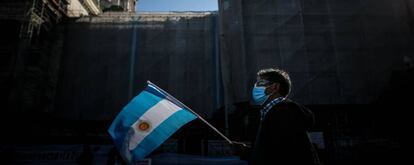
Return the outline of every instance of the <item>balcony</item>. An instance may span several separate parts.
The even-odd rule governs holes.
[[[99,2],[96,0],[79,0],[83,5],[89,13],[91,15],[97,15],[101,13],[102,11],[99,6]]]

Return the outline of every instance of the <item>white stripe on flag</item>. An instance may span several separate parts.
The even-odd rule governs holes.
[[[182,109],[168,100],[164,99],[160,101],[155,105],[149,109],[131,126],[130,131],[133,131],[133,133],[129,139],[129,150],[132,150],[136,148],[140,142],[164,121],[173,114],[178,111]],[[145,122],[149,124],[149,128],[146,130],[142,130],[139,128],[141,123],[142,123]]]

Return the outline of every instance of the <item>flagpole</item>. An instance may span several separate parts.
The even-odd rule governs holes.
[[[212,125],[208,122],[201,116],[195,112],[190,108],[175,98],[167,92],[162,89],[153,83],[148,80],[147,83],[153,86],[165,94],[171,99],[176,102],[180,104],[184,107],[189,111],[195,115],[202,121],[206,124],[217,133],[226,140],[229,144],[233,144],[233,142],[218,130]]]

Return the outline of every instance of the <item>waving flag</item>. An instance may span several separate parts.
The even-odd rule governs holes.
[[[159,146],[181,127],[187,123],[198,117],[188,111],[181,103],[158,87],[150,83],[149,83],[145,90],[131,100],[115,118],[108,131],[115,143],[120,153],[126,161],[130,163],[144,158]]]

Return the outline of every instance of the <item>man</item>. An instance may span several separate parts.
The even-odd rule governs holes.
[[[314,121],[313,114],[303,106],[287,98],[287,97],[291,90],[291,83],[289,75],[284,71],[277,69],[270,68],[261,70],[257,74],[257,81],[254,86],[252,93],[254,103],[261,106],[261,118],[259,127],[253,147],[249,163],[252,164],[283,164],[306,165],[310,165],[319,164],[319,160],[315,150],[308,136],[307,130],[312,126]],[[234,145],[242,145],[242,144],[235,142]]]

